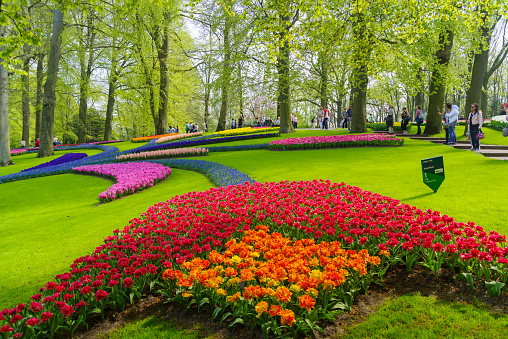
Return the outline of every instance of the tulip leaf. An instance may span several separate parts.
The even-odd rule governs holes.
[[[494,296],[495,295],[499,296],[501,294],[501,290],[505,285],[504,283],[495,281],[491,281],[489,282],[485,282],[486,289],[488,290],[490,294]]]
[[[228,327],[231,327],[235,325],[236,324],[244,324],[244,320],[243,319],[238,317],[239,318],[236,318],[231,324],[230,323]]]
[[[318,312],[316,310],[312,310],[308,315],[308,319],[313,323],[315,323],[318,319]]]
[[[231,315],[233,314],[230,312],[229,312],[223,315],[221,320],[220,323],[222,323],[225,319]]]
[[[218,315],[221,311],[221,307],[216,307],[214,311],[213,312],[211,321],[213,322],[213,321]]]
[[[471,273],[460,273],[459,275],[459,279],[460,279],[469,283],[469,284],[473,290],[475,289],[474,285],[474,281],[473,277]]]

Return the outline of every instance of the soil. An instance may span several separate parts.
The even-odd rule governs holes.
[[[491,312],[508,314],[508,295],[491,296],[485,288],[483,283],[475,284],[476,290],[471,289],[469,284],[459,279],[448,269],[441,269],[437,278],[431,272],[420,266],[416,266],[408,273],[404,265],[399,265],[390,269],[385,275],[382,285],[371,285],[367,293],[357,296],[351,311],[339,314],[333,323],[320,324],[324,331],[315,333],[315,338],[324,339],[340,337],[345,334],[348,328],[364,321],[380,307],[389,298],[415,293],[448,301],[480,305]],[[98,316],[90,319],[88,330],[76,333],[74,337],[79,339],[98,338],[107,338],[107,334],[112,331],[123,327],[130,322],[155,315],[166,320],[178,328],[188,332],[197,331],[199,338],[230,339],[259,339],[264,338],[260,329],[252,330],[249,326],[237,325],[229,328],[226,320],[222,325],[217,321],[211,322],[211,314],[202,311],[198,312],[196,308],[186,311],[184,306],[174,303],[165,303],[166,299],[161,295],[144,295],[140,301],[138,301],[123,312],[112,312],[106,313],[105,320]]]

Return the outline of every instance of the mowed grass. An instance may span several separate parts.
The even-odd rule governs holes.
[[[420,208],[438,210],[460,221],[473,221],[487,229],[508,234],[508,213],[506,207],[506,177],[508,162],[490,159],[469,151],[456,150],[451,147],[406,138],[404,147],[308,150],[283,152],[262,150],[256,151],[215,153],[198,159],[218,162],[236,168],[260,182],[270,181],[328,179],[334,182],[342,182],[397,199]],[[203,175],[193,172],[174,170],[170,178],[150,189],[107,204],[96,206],[98,194],[112,183],[100,178],[70,174],[32,179],[0,185],[0,262],[4,263],[0,279],[0,309],[24,302],[42,285],[56,274],[66,271],[74,258],[89,253],[117,228],[121,228],[156,202],[168,199],[176,194],[209,189],[212,185]],[[408,295],[388,302],[381,310],[385,325],[379,325],[373,316],[347,334],[352,338],[370,337],[384,326],[392,330],[378,337],[480,337],[491,338],[502,337],[506,330],[507,316],[493,315],[483,308],[439,301],[415,295]],[[176,338],[185,338],[189,334],[156,317],[133,323],[110,337],[145,338],[144,334],[159,333],[159,338],[170,338],[176,330]],[[421,159],[440,155],[444,157],[446,179],[438,192],[434,193],[422,183]],[[46,161],[25,155],[13,158],[18,165],[0,168],[0,176],[15,168],[30,167]],[[343,134],[350,133],[346,131],[299,130],[294,134],[282,137]],[[231,142],[224,145],[265,143],[276,138]],[[484,132],[488,138],[505,141],[500,132],[489,130]],[[471,324],[474,319],[489,321],[475,330]],[[128,149],[141,145],[128,142],[113,144]],[[416,314],[409,326],[410,314]],[[439,328],[446,325],[454,330]],[[360,326],[367,326],[363,333]],[[432,315],[426,315],[431,307]]]
[[[487,339],[500,338],[507,338],[508,319],[506,315],[493,314],[480,307],[444,301],[429,297],[423,297],[418,294],[411,294],[392,299],[383,305],[376,313],[369,316],[367,321],[359,324],[348,329],[346,334],[341,338],[398,338],[402,339],[411,338],[483,338]]]

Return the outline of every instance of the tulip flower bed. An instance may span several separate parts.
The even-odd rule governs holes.
[[[262,127],[258,128],[246,127],[245,128],[231,129],[218,132],[214,133],[221,136],[232,136],[243,135],[259,133],[268,132],[277,132],[279,131],[279,127]]]
[[[83,173],[92,174],[104,177],[108,177],[117,180],[115,184],[99,195],[99,200],[101,203],[108,202],[126,195],[132,194],[136,192],[152,186],[167,177],[171,174],[171,169],[163,165],[146,162],[139,163],[135,162],[124,163],[84,166],[71,169],[78,173]]]
[[[164,144],[160,144],[153,146],[139,148],[128,151],[127,152],[133,153],[143,151],[153,151],[161,149],[172,148],[180,148],[197,146],[218,143],[246,140],[256,139],[263,138],[271,138],[280,136],[274,133],[269,133],[267,134],[259,134],[239,136],[226,137],[218,138],[206,138],[195,140],[189,140],[177,141],[169,143]]]
[[[349,308],[359,290],[366,290],[371,282],[380,282],[388,266],[403,262],[409,271],[415,265],[423,265],[436,274],[444,264],[472,286],[484,282],[491,293],[499,295],[508,279],[508,251],[505,237],[493,231],[487,233],[479,226],[471,222],[463,223],[433,210],[421,210],[384,196],[347,185],[314,180],[310,181],[234,185],[181,195],[152,206],[139,218],[134,219],[121,231],[117,230],[91,254],[74,260],[70,272],[58,275],[54,282],[48,282],[29,302],[0,312],[1,336],[7,337],[39,334],[49,336],[60,330],[72,333],[92,313],[103,313],[106,308],[117,309],[139,297],[144,290],[162,284],[161,292],[176,300],[187,300],[188,306],[208,307],[213,311],[212,316],[232,320],[230,326],[240,322],[258,324],[265,333],[272,331],[288,336],[317,329],[316,322],[330,318],[334,312]]]
[[[49,167],[74,161],[79,160],[88,156],[86,153],[66,153],[58,158],[31,168],[25,169],[19,172],[24,172],[38,169],[42,168]]]
[[[224,254],[212,250],[208,255],[208,259],[195,258],[180,265],[180,269],[167,268],[162,275],[167,284],[165,294],[171,297],[176,293],[172,300],[191,305],[207,306],[214,319],[219,315],[223,320],[230,316],[234,321],[261,327],[266,337],[270,331],[280,336],[284,329],[292,333],[292,337],[297,337],[299,332],[307,333],[316,330],[322,330],[316,323],[318,319],[334,320],[334,315],[351,306],[342,302],[346,299],[350,300],[350,291],[359,288],[376,273],[374,266],[380,266],[381,260],[376,256],[370,256],[365,249],[358,252],[343,249],[340,242],[317,242],[313,239],[304,239],[292,241],[278,233],[271,233],[268,226],[260,225],[254,230],[246,230],[240,243],[233,238],[226,243]]]
[[[178,135],[178,133],[172,133],[168,134],[164,134],[158,135],[146,136],[134,138],[131,139],[131,142],[136,143],[148,142],[148,141],[165,137],[171,136]]]
[[[148,152],[142,152],[138,153],[124,154],[116,157],[116,160],[122,161],[139,160],[155,159],[166,158],[170,158],[192,156],[203,156],[208,154],[208,150],[204,148],[183,148],[181,149],[172,149],[160,150]]]
[[[156,140],[156,142],[157,144],[169,142],[177,140],[191,138],[201,136],[203,135],[203,132],[197,132],[195,133],[181,134],[173,135],[162,137]]]
[[[271,141],[270,144],[269,149],[274,150],[289,150],[308,149],[331,148],[359,147],[390,146],[402,146],[404,143],[404,138],[399,138],[384,134],[361,134],[359,135],[345,135],[323,136],[311,137],[293,138]]]
[[[27,153],[27,149],[11,149],[10,151],[10,155],[13,156],[25,154]]]

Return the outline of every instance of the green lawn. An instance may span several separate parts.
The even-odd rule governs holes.
[[[404,147],[308,150],[284,152],[263,150],[255,151],[213,153],[202,160],[214,161],[236,168],[261,182],[270,181],[328,179],[335,182],[342,182],[397,199],[423,209],[430,208],[452,216],[459,221],[473,221],[489,230],[496,230],[503,234],[508,234],[508,212],[506,208],[506,175],[508,171],[508,161],[490,159],[469,151],[457,150],[451,147],[406,138]],[[0,184],[0,260],[3,264],[0,280],[0,309],[24,302],[45,282],[66,270],[73,259],[91,252],[108,235],[145,211],[149,206],[178,194],[211,188],[212,184],[201,174],[175,169],[167,180],[149,189],[113,202],[97,206],[97,196],[112,183],[100,178],[72,174],[60,175]],[[443,318],[468,335],[480,337],[484,334],[470,330],[469,320],[456,324],[451,308],[462,314],[461,304],[443,304],[418,296],[408,296],[409,303],[427,302],[438,314],[415,321],[442,324],[435,319]],[[444,157],[446,179],[438,192],[434,193],[422,183],[421,159],[440,155]],[[17,165],[0,168],[0,175],[11,173],[48,161],[56,157],[37,159],[34,154],[12,157]],[[400,322],[406,311],[394,300],[387,304],[390,322]],[[349,133],[345,131],[299,131],[289,137]],[[485,129],[486,139],[508,144],[508,138],[503,138],[498,131]],[[490,317],[490,313],[479,308],[473,308],[472,318]],[[122,150],[137,147],[142,144],[124,142],[111,145]],[[455,332],[430,332],[429,337],[456,336]],[[271,139],[257,139],[227,144],[264,143]],[[370,332],[350,332],[352,337],[359,338]],[[399,332],[405,336],[418,337],[420,332]],[[373,329],[377,324],[369,319],[363,326]],[[163,326],[157,320],[141,326]],[[139,331],[139,324],[133,324],[134,331]],[[87,150],[87,154],[97,154],[96,150]],[[123,333],[122,337],[137,337]]]

